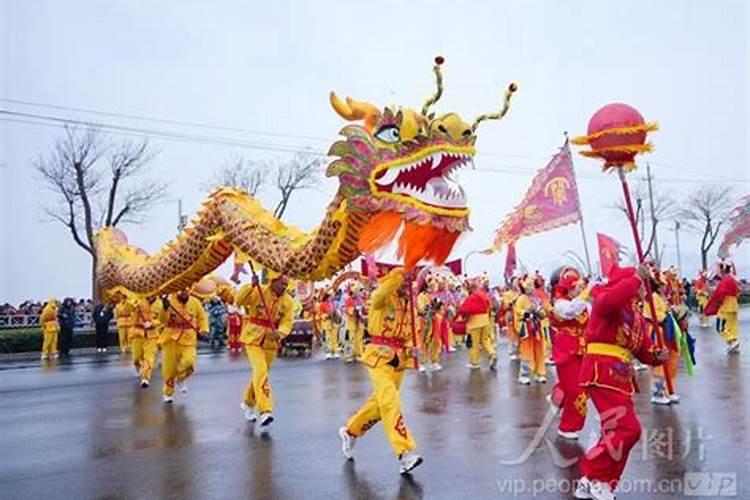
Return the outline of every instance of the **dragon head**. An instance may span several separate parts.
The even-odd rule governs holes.
[[[436,116],[430,109],[443,93],[441,66],[444,59],[437,57],[434,65],[437,87],[418,112],[412,109],[387,107],[382,110],[371,104],[347,98],[343,101],[331,92],[330,99],[334,110],[344,119],[360,123],[346,126],[340,133],[346,139],[332,144],[328,154],[337,158],[328,166],[327,175],[340,177],[339,194],[347,199],[349,210],[371,212],[373,216],[360,234],[359,249],[364,253],[375,251],[395,238],[401,228],[398,253],[405,258],[405,267],[410,268],[423,258],[441,264],[448,256],[459,235],[469,229],[469,210],[465,193],[456,176],[460,169],[473,164],[477,128],[480,122],[490,119],[501,119],[506,113],[516,85],[512,84],[507,88],[502,109],[495,113],[481,115],[471,125],[454,112]]]

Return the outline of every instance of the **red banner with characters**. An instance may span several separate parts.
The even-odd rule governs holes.
[[[612,269],[613,268],[619,265],[620,244],[613,238],[601,233],[597,233],[597,239],[599,251],[599,255],[601,274],[603,277],[607,277]]]
[[[575,223],[581,220],[579,199],[570,149],[567,141],[545,168],[541,169],[535,176],[521,203],[506,218],[496,232],[493,246],[494,250],[499,250],[503,244],[507,245],[516,241],[522,237],[550,230],[565,225]]]
[[[377,270],[377,277],[382,277],[396,267],[403,267],[395,264],[390,264],[379,262],[374,262],[375,267]],[[462,262],[459,258],[445,263],[442,265],[448,268],[455,276],[462,276]],[[361,259],[361,271],[363,275],[368,276],[368,264],[365,259]],[[420,273],[424,266],[418,266],[415,268],[416,274]]]

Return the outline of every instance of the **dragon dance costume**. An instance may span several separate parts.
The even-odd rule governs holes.
[[[248,421],[256,421],[255,410],[260,414],[261,426],[268,426],[273,420],[273,399],[269,377],[270,369],[276,358],[280,341],[291,332],[294,319],[294,307],[293,300],[286,291],[286,286],[273,291],[274,281],[270,285],[264,286],[259,290],[258,286],[248,284],[239,290],[236,300],[238,306],[244,307],[246,313],[244,317],[241,338],[252,371],[252,375],[245,389],[241,406]]]
[[[601,418],[600,440],[584,455],[579,464],[583,476],[576,494],[578,498],[592,498],[583,496],[590,488],[614,490],[621,476],[632,448],[640,440],[641,426],[635,411],[632,398],[637,389],[630,357],[635,356],[643,362],[654,366],[662,363],[665,354],[657,350],[649,335],[637,301],[641,282],[634,268],[615,268],[610,274],[607,284],[592,289],[593,304],[586,334],[586,353],[583,358],[580,379]]]
[[[740,287],[735,278],[731,273],[730,269],[724,269],[724,274],[707,304],[705,310],[705,314],[709,316],[717,315],[717,330],[727,344],[727,353],[733,353],[739,351],[739,304],[738,300],[740,292]]]
[[[184,394],[187,390],[186,381],[193,373],[195,369],[197,337],[206,335],[208,331],[208,319],[202,304],[196,297],[188,296],[186,292],[178,292],[163,300],[159,318],[162,329],[159,340],[162,350],[162,361],[163,393],[165,402],[171,402],[174,396],[175,386],[179,386]]]
[[[57,343],[58,345],[59,324],[57,316],[59,306],[56,299],[50,298],[45,305],[40,315],[39,321],[42,327],[43,341],[41,356],[42,360],[57,357],[58,351]]]
[[[554,290],[555,298],[549,317],[553,334],[552,353],[558,380],[552,392],[553,403],[563,409],[558,430],[562,437],[576,440],[578,431],[583,428],[587,411],[587,397],[585,389],[579,383],[581,366],[586,349],[585,331],[588,324],[588,305],[582,296],[572,297],[579,285],[580,278],[578,274],[570,273],[561,277]]]
[[[144,388],[149,386],[153,370],[155,366],[161,327],[159,322],[162,304],[153,298],[147,299],[139,298],[132,305],[132,316],[134,322],[129,334],[132,352],[133,364]]]
[[[371,338],[360,361],[365,365],[373,387],[373,394],[348,420],[346,426],[340,429],[344,454],[348,458],[352,458],[352,449],[354,440],[361,437],[381,420],[387,438],[395,454],[399,459],[402,473],[407,472],[421,463],[421,458],[416,455],[416,441],[406,425],[403,417],[399,392],[405,371],[415,365],[409,349],[413,347],[408,296],[404,284],[403,270],[396,269],[380,280],[377,288],[371,295],[368,325]]]

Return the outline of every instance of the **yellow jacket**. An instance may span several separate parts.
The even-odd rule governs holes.
[[[520,332],[524,319],[524,314],[532,309],[533,305],[529,297],[525,294],[519,294],[514,303],[513,308],[513,313],[514,323],[517,327],[517,330]]]
[[[403,273],[400,269],[392,272],[380,280],[378,288],[373,292],[370,299],[368,321],[368,330],[372,338],[371,343],[367,344],[361,359],[362,363],[373,368],[392,361],[395,357],[398,361],[395,368],[401,370],[413,367],[413,360],[406,349],[413,344],[412,339],[411,320],[408,300],[398,297],[397,291],[404,281]],[[381,338],[390,345],[378,343]]]
[[[657,322],[660,323],[664,321],[666,317],[667,311],[667,305],[663,297],[657,292],[652,292],[656,312]],[[648,301],[644,301],[643,308],[643,314],[645,318],[649,320],[652,318],[651,313],[651,309]]]
[[[52,333],[59,332],[59,325],[57,317],[58,307],[57,302],[50,299],[43,309],[40,315],[40,324],[44,333]]]
[[[134,322],[132,317],[134,306],[133,301],[129,299],[124,299],[117,304],[114,309],[114,314],[118,327],[129,327],[133,326]]]
[[[197,333],[205,334],[208,330],[208,319],[202,304],[197,298],[191,296],[184,305],[177,299],[175,294],[169,296],[170,307],[166,309],[160,308],[159,320],[162,326],[162,331],[159,338],[159,342],[163,344],[170,341],[174,341],[183,346],[195,346],[197,343]]]
[[[161,301],[157,299],[153,303],[149,303],[147,299],[138,299],[133,305],[132,317],[134,324],[129,336],[134,337],[158,338],[160,330],[160,324],[159,319],[161,315],[162,306]]]
[[[263,296],[270,312],[271,319],[270,323],[263,301],[255,286],[248,284],[239,289],[236,299],[236,305],[244,307],[246,313],[243,317],[243,322],[240,340],[243,344],[259,346],[265,349],[274,350],[278,348],[278,339],[271,333],[276,332],[280,338],[287,336],[293,327],[295,312],[294,302],[287,292],[278,297],[272,292],[269,285],[262,287]]]

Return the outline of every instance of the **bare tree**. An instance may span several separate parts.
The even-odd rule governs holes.
[[[146,171],[148,165],[155,155],[146,140],[136,142],[127,140],[117,143],[108,143],[97,127],[89,126],[81,128],[66,126],[64,136],[59,139],[46,157],[41,157],[33,163],[44,183],[59,196],[58,204],[44,208],[45,214],[52,220],[56,220],[68,228],[75,243],[90,255],[92,266],[92,299],[98,300],[95,275],[96,263],[96,254],[94,246],[94,233],[102,226],[116,226],[122,223],[140,223],[150,207],[165,194],[165,184],[149,180],[134,183],[138,176]]]
[[[274,211],[274,216],[281,219],[287,207],[292,194],[296,191],[312,188],[319,181],[325,159],[324,157],[310,152],[299,152],[292,157],[288,162],[276,162],[275,169],[277,171],[276,184],[281,197]]]
[[[677,215],[679,219],[689,228],[701,235],[700,248],[702,263],[702,269],[706,270],[708,262],[708,253],[717,240],[722,227],[729,217],[734,203],[732,195],[733,188],[729,186],[709,185],[700,186],[687,197]]]
[[[223,163],[215,174],[211,182],[214,187],[226,186],[240,188],[246,191],[253,196],[257,195],[267,180],[269,171],[269,165],[264,162],[250,160],[237,156],[233,156]]]
[[[654,244],[659,223],[674,218],[676,213],[675,203],[671,196],[657,189],[653,191],[654,203],[653,210],[655,218],[651,218],[651,210],[647,182],[640,181],[634,184],[631,194],[633,199],[636,224],[641,242],[643,246],[644,256],[649,257],[656,257],[657,250]],[[627,210],[623,199],[619,199],[608,207],[616,210],[627,216]]]

